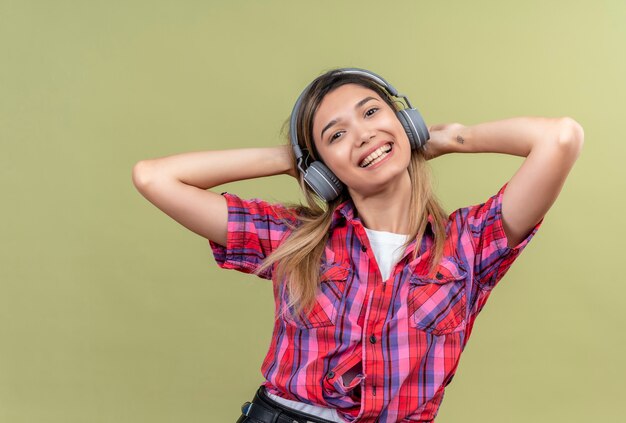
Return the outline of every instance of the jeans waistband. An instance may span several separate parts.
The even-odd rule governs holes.
[[[266,423],[334,423],[334,422],[296,410],[288,408],[270,398],[265,392],[265,386],[260,386],[251,402],[247,402],[242,405],[242,412],[243,414],[237,423],[243,423],[249,420],[245,417],[250,417],[255,421]]]

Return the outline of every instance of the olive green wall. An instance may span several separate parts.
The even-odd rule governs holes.
[[[626,5],[621,1],[403,1],[50,1],[0,0],[0,422],[118,422],[235,422],[242,402],[249,400],[262,380],[260,367],[270,341],[273,308],[270,282],[216,267],[207,241],[184,229],[145,200],[131,184],[131,168],[138,160],[188,151],[282,144],[278,134],[298,94],[310,80],[331,67],[356,66],[378,71],[416,104],[429,124],[459,121],[467,125],[520,115],[571,116],[584,126],[586,142],[581,156],[540,231],[492,295],[479,318],[436,422],[618,421],[623,418],[625,323],[623,262],[624,152]],[[523,160],[515,156],[485,155],[448,155],[432,161],[437,192],[449,210],[483,201],[511,177]],[[300,199],[295,182],[287,176],[230,184],[218,189],[275,201]]]

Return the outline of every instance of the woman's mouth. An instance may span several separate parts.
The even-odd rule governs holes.
[[[366,157],[359,165],[361,168],[365,168],[369,166],[373,165],[379,162],[385,158],[392,150],[392,143],[387,143],[376,150]]]

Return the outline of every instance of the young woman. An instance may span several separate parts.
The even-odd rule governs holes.
[[[556,199],[582,147],[584,134],[580,125],[571,118],[520,117],[468,126],[456,123],[426,127],[418,112],[381,77],[366,70],[352,68],[331,70],[315,79],[301,94],[291,115],[288,146],[195,152],[138,162],[133,169],[133,181],[140,192],[151,202],[185,227],[208,239],[218,265],[273,280],[276,317],[270,347],[261,369],[265,379],[251,402],[245,402],[239,422],[433,422],[447,386],[452,379],[474,323],[491,292],[538,229],[547,211]],[[526,157],[519,170],[486,202],[446,214],[431,191],[426,161],[444,154],[478,152],[502,153]],[[298,178],[307,205],[269,203],[259,199],[244,200],[233,194],[206,190],[231,181],[285,174]],[[459,169],[459,182],[464,183],[462,175],[470,169]]]

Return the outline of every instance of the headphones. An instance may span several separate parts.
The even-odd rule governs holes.
[[[291,113],[290,126],[290,141],[295,154],[298,169],[303,175],[304,180],[319,197],[327,202],[336,199],[344,188],[344,184],[332,173],[324,163],[318,160],[310,161],[310,153],[298,144],[297,131],[297,117],[300,111],[301,103],[304,96],[309,90],[315,79],[305,89],[298,98]],[[355,68],[343,68],[332,71],[332,75],[354,74],[366,77],[382,88],[392,97],[403,98],[408,107],[395,112],[397,117],[407,133],[412,150],[422,148],[426,143],[430,136],[428,129],[419,111],[413,107],[406,96],[399,94],[394,87],[377,74],[363,69]]]

